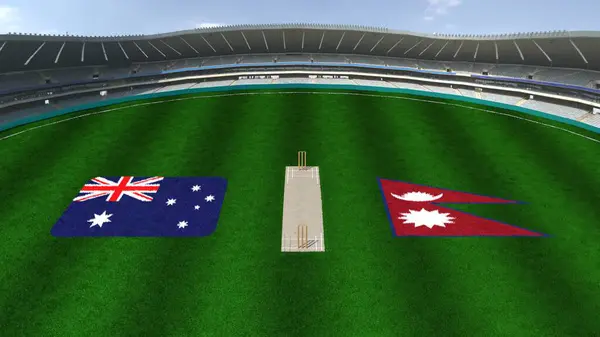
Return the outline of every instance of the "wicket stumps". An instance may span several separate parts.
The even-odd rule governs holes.
[[[307,167],[307,156],[306,151],[298,151],[298,167],[299,169],[303,169]]]
[[[306,225],[298,225],[297,231],[298,241],[298,248],[308,248],[308,226]]]

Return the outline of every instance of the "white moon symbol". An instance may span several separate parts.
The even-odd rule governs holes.
[[[443,193],[436,196],[428,196],[427,198],[423,198],[419,200],[414,200],[405,196],[401,196],[393,193],[391,193],[392,197],[396,198],[397,199],[405,201],[418,202],[428,202],[440,199],[443,195]]]

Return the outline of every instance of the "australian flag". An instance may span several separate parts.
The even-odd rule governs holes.
[[[217,177],[141,177],[123,176],[121,177],[95,177],[84,185],[77,196],[51,230],[52,236],[61,237],[103,236],[146,237],[164,237],[207,236],[215,231],[225,194],[227,183],[226,179]]]

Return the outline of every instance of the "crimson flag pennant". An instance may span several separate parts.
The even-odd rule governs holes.
[[[478,203],[511,204],[520,203],[516,201],[450,190],[398,181],[383,179],[379,179],[380,186],[393,230],[396,236],[528,236],[533,237],[545,235],[539,233],[493,220],[484,218],[441,206],[440,204],[449,203]]]

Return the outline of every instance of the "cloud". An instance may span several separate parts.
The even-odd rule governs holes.
[[[21,19],[19,9],[15,7],[5,6],[0,5],[0,32],[14,32],[20,30],[20,23]]]
[[[206,28],[213,28],[217,27],[226,26],[226,24],[220,23],[199,23],[195,25],[195,28],[201,28],[199,29]]]
[[[449,10],[456,7],[460,6],[462,4],[462,0],[427,0],[428,5],[425,10],[425,15],[424,19],[428,21],[434,20],[436,17],[448,14]]]

